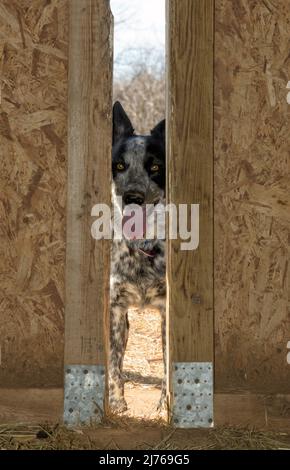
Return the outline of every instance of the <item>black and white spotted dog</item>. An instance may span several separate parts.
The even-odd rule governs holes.
[[[124,396],[124,385],[122,375],[123,360],[127,343],[129,326],[127,312],[130,307],[137,307],[141,309],[147,307],[159,309],[162,323],[163,354],[165,358],[165,300],[166,296],[165,273],[165,241],[156,239],[149,240],[124,238],[120,240],[114,240],[112,244],[110,302],[110,354],[109,377],[109,397],[110,407],[113,411],[120,412],[127,410],[127,405]],[[146,204],[159,204],[164,202],[165,192],[165,120],[161,121],[152,131],[150,135],[143,136],[135,135],[131,122],[120,103],[116,102],[113,108],[113,142],[112,161],[113,183],[113,202],[116,202],[116,196],[121,197],[123,208],[131,204],[136,204],[144,208]],[[161,404],[164,399],[165,393],[165,385],[163,382]],[[122,207],[119,207],[120,214],[123,214]]]

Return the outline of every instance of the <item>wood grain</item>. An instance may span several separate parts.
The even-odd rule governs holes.
[[[105,203],[110,205],[111,153],[112,65],[112,17],[107,0],[71,0],[70,5],[69,81],[68,101],[69,105],[68,136],[68,192],[67,217],[66,286],[65,327],[65,364],[83,364],[87,365],[104,364],[108,327],[109,255],[110,245],[109,241],[95,241],[91,235],[91,227],[93,220],[90,209],[97,203]]]
[[[215,170],[214,180],[215,192],[215,280],[216,386],[218,391],[245,390],[255,393],[289,393],[290,367],[287,363],[287,343],[290,339],[289,292],[289,241],[290,211],[289,144],[290,108],[286,100],[287,93],[286,86],[290,76],[289,38],[290,32],[290,17],[289,4],[283,0],[261,2],[246,0],[227,1],[217,0],[215,15]]]
[[[49,2],[42,0],[19,0],[11,1],[1,0],[0,5],[0,234],[1,239],[0,248],[0,344],[1,352],[0,387],[39,386],[61,386],[63,365],[65,225],[67,166],[67,75],[68,53],[68,0],[53,0]]]
[[[280,395],[277,397],[269,395],[261,395],[249,393],[239,394],[222,393],[217,393],[214,398],[215,402],[215,422],[216,426],[246,426],[251,428],[255,427],[270,431],[290,431],[290,395]],[[63,390],[60,388],[55,389],[33,388],[22,388],[18,389],[12,388],[8,389],[2,388],[0,398],[0,422],[13,424],[18,423],[34,423],[47,422],[54,425],[62,419]],[[101,434],[108,432],[104,446],[112,437],[113,427],[100,427]],[[191,431],[178,429],[178,434],[183,433],[185,439]],[[144,427],[142,419],[140,422],[140,433],[144,436],[144,431],[148,426]],[[129,426],[121,428],[114,427],[118,430],[122,429],[127,435]]]
[[[181,1],[172,0],[168,1],[168,39],[168,89],[167,124],[168,146],[167,150],[168,160],[168,201],[175,204],[200,204],[200,239],[198,249],[191,251],[180,251],[180,240],[168,240],[168,257],[167,261],[168,293],[169,351],[169,362],[213,361],[213,210],[212,206],[213,190],[213,1],[197,0],[193,2],[188,0]]]

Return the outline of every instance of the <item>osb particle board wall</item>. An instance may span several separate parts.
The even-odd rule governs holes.
[[[290,369],[286,362],[286,345],[290,337],[290,318],[287,309],[289,286],[287,239],[289,231],[289,180],[288,176],[290,108],[286,101],[286,83],[290,80],[289,37],[290,15],[287,0],[216,0],[215,41],[215,272],[216,387],[218,391],[237,390],[289,393]],[[68,0],[0,0],[0,154],[1,160],[0,191],[0,341],[1,351],[0,386],[54,386],[62,383],[64,288],[64,256],[66,173],[66,133]]]
[[[0,65],[1,77],[0,134],[1,170],[0,179],[0,228],[1,232],[0,257],[0,341],[1,353],[0,380],[1,386],[38,385],[59,385],[62,380],[64,296],[65,214],[66,192],[66,157],[68,5],[67,0],[0,0]]]
[[[286,362],[287,343],[290,339],[289,289],[289,262],[288,241],[290,222],[289,188],[290,108],[286,101],[286,85],[290,77],[290,17],[289,2],[284,0],[216,0],[215,35],[215,207],[215,284],[216,384],[217,390],[244,390],[289,393],[290,381],[290,366]]]

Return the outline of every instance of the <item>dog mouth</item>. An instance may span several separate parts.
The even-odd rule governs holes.
[[[130,204],[132,205],[127,205],[123,208],[122,217],[122,224],[123,236],[128,240],[146,240],[146,231],[154,226],[156,218],[156,214],[160,211],[157,209],[156,211],[157,205],[161,203],[160,199],[142,205]]]
[[[133,206],[129,205],[124,207],[122,218],[122,228],[124,237],[128,240],[143,240],[145,237],[146,231],[147,215],[146,206]]]

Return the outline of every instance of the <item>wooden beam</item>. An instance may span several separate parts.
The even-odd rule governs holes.
[[[168,241],[167,273],[168,285],[168,307],[167,311],[168,331],[168,343],[169,399],[172,411],[174,407],[173,386],[174,364],[213,363],[213,80],[214,0],[168,0],[167,5],[167,54],[168,60],[167,105],[167,153],[168,163],[167,194],[169,203],[180,204],[199,204],[199,245],[196,250],[184,251],[180,249],[180,239]]]
[[[108,338],[109,258],[110,242],[105,240],[97,241],[92,238],[91,233],[92,222],[91,209],[97,203],[110,204],[111,160],[111,144],[112,72],[112,17],[108,0],[70,0],[69,58],[68,115],[68,186],[67,209],[66,286],[65,327],[65,377],[74,378],[73,374],[83,374],[86,379],[90,376],[93,381],[98,379],[93,375],[104,371]],[[65,403],[66,422],[73,422],[77,420],[86,422],[90,420],[90,411],[86,410],[86,415],[82,417],[81,402],[81,394],[73,407],[69,397]],[[80,377],[79,393],[85,393],[84,384]],[[72,369],[79,364],[85,368]],[[94,408],[95,418],[99,415]]]
[[[275,395],[247,393],[217,393],[214,398],[216,411],[215,416],[215,424],[218,426],[244,426],[254,428],[260,428],[270,431],[290,431],[289,409],[290,399],[290,395],[280,394]],[[63,396],[63,390],[60,388],[1,388],[0,401],[0,422],[10,423],[15,424],[16,422],[29,423],[49,422],[53,425],[61,419]],[[101,427],[100,432],[108,434],[108,441],[112,432],[112,428],[107,428]],[[180,435],[188,438],[188,430],[183,431],[179,431]],[[123,429],[124,435],[128,433],[128,427]],[[136,433],[136,426],[132,428],[132,433]],[[145,427],[140,420],[140,428]],[[146,427],[152,434],[152,428]],[[117,436],[121,436],[119,428]],[[124,440],[125,444],[129,440]]]

